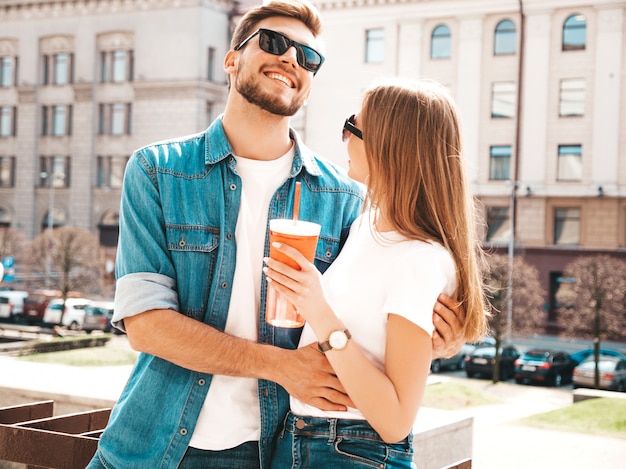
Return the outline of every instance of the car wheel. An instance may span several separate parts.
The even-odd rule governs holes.
[[[555,387],[560,387],[562,384],[562,377],[560,373],[558,373],[554,376],[553,381],[553,383]]]
[[[75,331],[79,329],[79,326],[77,322],[76,321],[72,321],[69,326],[69,329],[73,331]]]
[[[620,382],[617,384],[616,391],[621,392],[625,392],[626,390],[626,386],[624,382]]]
[[[466,367],[465,361],[464,359],[460,361],[457,367],[459,371],[460,370],[464,370]]]
[[[431,366],[431,371],[434,373],[439,373],[441,370],[441,365],[440,360],[436,359],[437,360],[432,361]]]

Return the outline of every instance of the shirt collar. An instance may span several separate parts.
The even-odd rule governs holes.
[[[224,132],[222,121],[223,115],[220,115],[209,127],[205,132],[205,139],[207,143],[205,149],[205,162],[207,165],[216,164],[225,158],[233,154],[232,148]],[[303,143],[295,130],[290,127],[290,138],[295,141],[295,149],[294,158],[290,174],[292,178],[297,175],[303,167],[305,171],[314,176],[320,176],[322,173],[316,161],[314,153]]]

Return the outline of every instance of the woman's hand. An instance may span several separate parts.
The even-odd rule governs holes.
[[[298,312],[308,321],[314,321],[330,309],[326,300],[321,278],[321,274],[314,265],[310,262],[297,249],[282,243],[273,243],[273,248],[294,260],[298,265],[300,270],[295,269],[279,261],[269,258],[263,258],[266,265],[263,270],[273,288],[295,306]]]

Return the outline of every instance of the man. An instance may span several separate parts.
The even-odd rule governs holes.
[[[267,219],[291,217],[295,182],[301,182],[300,218],[322,224],[315,264],[323,272],[336,257],[362,204],[362,190],[339,169],[313,154],[289,127],[289,118],[308,100],[313,78],[324,59],[315,49],[321,26],[318,14],[309,4],[296,0],[281,0],[251,9],[239,23],[223,64],[231,82],[225,112],[204,133],[144,147],[135,153],[127,165],[121,204],[114,322],[126,330],[131,346],[142,353],[100,440],[98,451],[89,467],[189,468],[202,467],[234,468],[265,467],[269,461],[273,437],[288,408],[288,392],[303,401],[327,410],[340,410],[351,403],[322,353],[312,346],[296,350],[301,329],[282,329],[269,326],[264,320],[266,285],[262,277],[262,257],[268,253]],[[440,333],[434,340],[436,355],[447,354],[460,347],[457,337],[462,319],[439,303],[434,321]]]

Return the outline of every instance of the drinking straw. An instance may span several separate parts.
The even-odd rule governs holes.
[[[298,219],[299,206],[300,202],[300,194],[301,184],[300,182],[296,182],[295,189],[294,202],[293,219],[294,225],[295,225]]]

